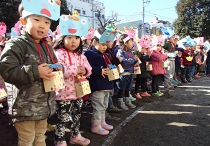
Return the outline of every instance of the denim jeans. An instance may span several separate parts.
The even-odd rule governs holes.
[[[116,82],[117,86],[118,89],[122,90],[126,90],[130,91],[132,89],[133,79],[132,75],[127,75],[125,76],[120,76],[120,77],[119,81]]]
[[[190,66],[190,71],[189,75],[191,78],[194,77],[195,70],[195,66]]]

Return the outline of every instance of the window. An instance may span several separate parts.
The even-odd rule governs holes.
[[[80,15],[81,11],[78,9],[73,9],[76,10]]]
[[[104,15],[102,15],[102,18],[104,18]]]
[[[97,13],[95,13],[95,17],[99,17],[99,14]]]
[[[86,15],[86,11],[84,10],[82,10],[82,14],[85,15]]]

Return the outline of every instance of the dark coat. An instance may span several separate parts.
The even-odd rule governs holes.
[[[150,77],[150,73],[146,70],[146,63],[150,61],[151,61],[151,59],[149,55],[143,54],[141,52],[137,51],[135,51],[134,54],[137,55],[142,63],[140,65],[141,70],[141,74],[137,74],[136,78],[138,79],[143,78],[149,78]]]
[[[210,64],[210,49],[207,53],[207,55],[206,64]]]
[[[109,81],[108,78],[108,76],[105,76],[105,79],[102,75],[102,68],[107,68],[107,63],[106,65],[105,61],[103,57],[103,54],[93,47],[90,50],[86,51],[84,55],[87,57],[88,61],[92,68],[92,73],[89,79],[90,87],[92,92],[103,90],[112,90],[114,86],[113,85],[113,81]]]

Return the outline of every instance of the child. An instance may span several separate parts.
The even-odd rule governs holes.
[[[113,82],[108,80],[108,74],[107,70],[108,68],[108,64],[110,64],[110,61],[108,56],[105,52],[107,48],[106,39],[106,30],[105,33],[103,28],[101,28],[96,31],[94,36],[91,41],[91,47],[87,52],[86,50],[85,55],[87,58],[92,67],[92,75],[91,75],[89,80],[92,93],[91,96],[90,94],[93,109],[93,113],[91,121],[92,125],[91,130],[94,133],[101,135],[105,135],[110,134],[108,130],[112,130],[113,126],[107,124],[105,120],[105,112],[108,106],[109,95],[113,88]],[[109,35],[113,35],[115,34],[111,34],[107,33]],[[114,40],[108,40],[111,42]]]
[[[195,54],[196,54],[195,59],[196,62],[195,71],[194,73],[196,78],[200,78],[201,76],[199,74],[199,68],[202,64],[204,58],[204,54],[202,50],[202,46],[198,45],[196,45]]]
[[[114,44],[116,41],[112,42],[110,42],[107,44],[107,48],[106,53],[109,54],[111,62],[116,66],[119,66],[117,65],[121,64],[122,59],[119,57],[118,58],[115,56],[114,55],[114,45],[116,44]],[[108,107],[107,111],[112,112],[121,112],[122,110],[123,109],[119,109],[115,106],[114,106],[112,98],[114,95],[114,88],[113,88],[109,95],[110,95],[109,98]],[[114,80],[114,84],[116,84],[115,82]]]
[[[191,80],[189,75],[190,73],[190,68],[192,64],[192,60],[193,58],[191,49],[189,45],[190,44],[186,44],[185,48],[186,48],[182,54],[181,61],[181,82],[184,83],[190,82],[193,80]],[[188,59],[188,57],[191,57],[191,60]]]
[[[168,67],[166,69],[166,74],[164,76],[164,88],[169,89],[173,88],[177,86],[176,84],[173,84],[173,78],[175,74],[175,56],[176,58],[175,51],[175,47],[174,42],[175,36],[174,38],[174,33],[173,33],[169,35],[169,40],[166,42],[165,43],[163,47],[168,54],[168,60],[167,58]]]
[[[125,71],[132,73],[134,72],[134,65],[137,64],[138,61],[138,57],[133,55],[132,51],[131,53],[131,49],[133,46],[133,39],[128,36],[127,34],[122,34],[119,39],[120,43],[120,48],[117,53],[116,56],[122,58],[122,62],[121,64]],[[133,78],[132,74],[128,74],[130,75],[121,75],[119,80],[116,82],[118,90],[118,107],[124,110],[128,110],[128,105],[130,108],[134,108],[137,107],[133,104],[132,104],[130,99],[129,98],[130,91],[132,87],[133,82]],[[123,92],[126,95],[124,96],[123,97]],[[125,97],[125,99],[122,98]]]
[[[5,35],[6,34],[2,35],[0,35],[0,51],[1,53],[4,48],[5,44],[5,42],[6,38],[4,37]]]
[[[5,46],[5,40],[6,26],[2,21],[0,24],[0,30],[1,28],[0,33],[0,56]],[[8,110],[8,108],[7,99],[5,98],[1,100],[0,99],[0,103],[1,103],[3,107],[2,114],[7,114]],[[5,90],[5,84],[4,80],[1,76],[0,74],[0,84],[1,88],[4,88]]]
[[[137,99],[141,99],[144,95],[144,97],[147,97],[152,96],[148,93],[147,92],[147,80],[150,76],[150,73],[146,70],[146,66],[147,62],[151,60],[150,56],[151,54],[149,53],[152,53],[148,51],[148,47],[142,46],[141,51],[137,51],[133,54],[137,55],[141,62],[140,66],[141,70],[141,74],[137,74],[136,78],[135,87],[135,96]],[[139,86],[141,86],[141,90],[142,92],[140,95],[139,90]]]
[[[178,47],[178,45],[176,45],[175,48],[176,51],[178,52],[175,58],[175,74],[176,78],[175,82],[180,83],[182,83],[178,80],[179,76],[179,73],[181,65],[181,60],[182,52],[185,50],[182,48]]]
[[[65,88],[60,90],[56,92],[56,101],[57,109],[56,107],[57,115],[57,121],[55,131],[55,146],[67,146],[65,139],[65,130],[67,125],[70,125],[71,136],[70,137],[70,143],[78,145],[88,145],[90,142],[90,140],[82,137],[80,131],[79,132],[80,125],[81,109],[83,101],[81,96],[77,97],[76,92],[75,81],[77,76],[81,75],[86,76],[90,76],[92,68],[88,62],[86,58],[82,53],[83,46],[82,45],[82,39],[78,36],[82,36],[85,31],[84,27],[81,32],[79,29],[75,34],[70,34],[67,27],[61,28],[63,26],[67,26],[74,22],[74,26],[80,26],[80,23],[73,20],[68,17],[68,15],[62,15],[60,19],[60,23],[59,24],[62,35],[55,43],[53,48],[58,59],[58,62],[63,65],[64,69],[64,76]],[[68,21],[61,21],[65,16]],[[83,18],[78,16],[78,19],[83,19]],[[82,24],[81,27],[82,29]]]
[[[206,76],[209,77],[210,77],[210,51],[209,49],[207,53],[206,66]]]
[[[18,134],[18,145],[34,145],[45,146],[45,134],[47,126],[47,118],[53,114],[55,110],[55,93],[54,91],[46,93],[44,90],[43,79],[50,80],[54,76],[52,73],[53,69],[49,68],[47,64],[52,64],[57,62],[56,56],[54,54],[52,49],[43,38],[45,37],[49,30],[51,23],[51,19],[56,20],[60,17],[55,16],[60,11],[60,6],[57,4],[53,5],[54,9],[57,13],[50,11],[51,15],[52,16],[48,16],[42,13],[40,9],[43,3],[24,0],[22,0],[22,3],[19,7],[19,12],[21,16],[20,20],[25,30],[21,32],[21,35],[8,41],[2,53],[1,60],[0,69],[0,73],[5,81],[13,85],[14,88],[12,97],[14,102],[10,103],[9,102],[10,114],[13,122]],[[31,6],[37,8],[32,11]],[[46,4],[48,1],[46,0]]]
[[[154,49],[151,55],[152,61],[151,59],[153,70],[151,71],[152,79],[152,96],[161,96],[164,94],[160,91],[159,86],[159,82],[161,78],[161,75],[163,75],[167,72],[166,71],[163,65],[161,64],[169,57],[165,54],[163,54],[161,50],[162,50],[162,46],[160,45],[163,43],[158,43],[155,47],[155,51]]]
[[[47,42],[50,46],[53,46],[53,37],[52,36],[48,36],[45,38]]]
[[[82,37],[83,39],[83,53],[84,53],[88,50],[90,46],[91,38],[93,37],[94,33],[95,30],[93,28],[89,28],[88,31],[88,35],[84,37]]]

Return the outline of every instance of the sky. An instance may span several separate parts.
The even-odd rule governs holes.
[[[114,11],[118,13],[118,20],[122,20],[118,23],[124,23],[138,20],[142,20],[143,4],[143,0],[97,0],[99,1],[103,3],[104,3],[106,10],[105,9],[106,13],[105,12],[106,17],[111,16],[111,12]],[[145,9],[145,13],[144,22],[151,22],[155,16],[160,20],[168,21],[172,23],[173,23],[177,16],[175,8],[176,5],[179,0],[144,0]],[[146,3],[146,1],[151,1],[148,3]]]

